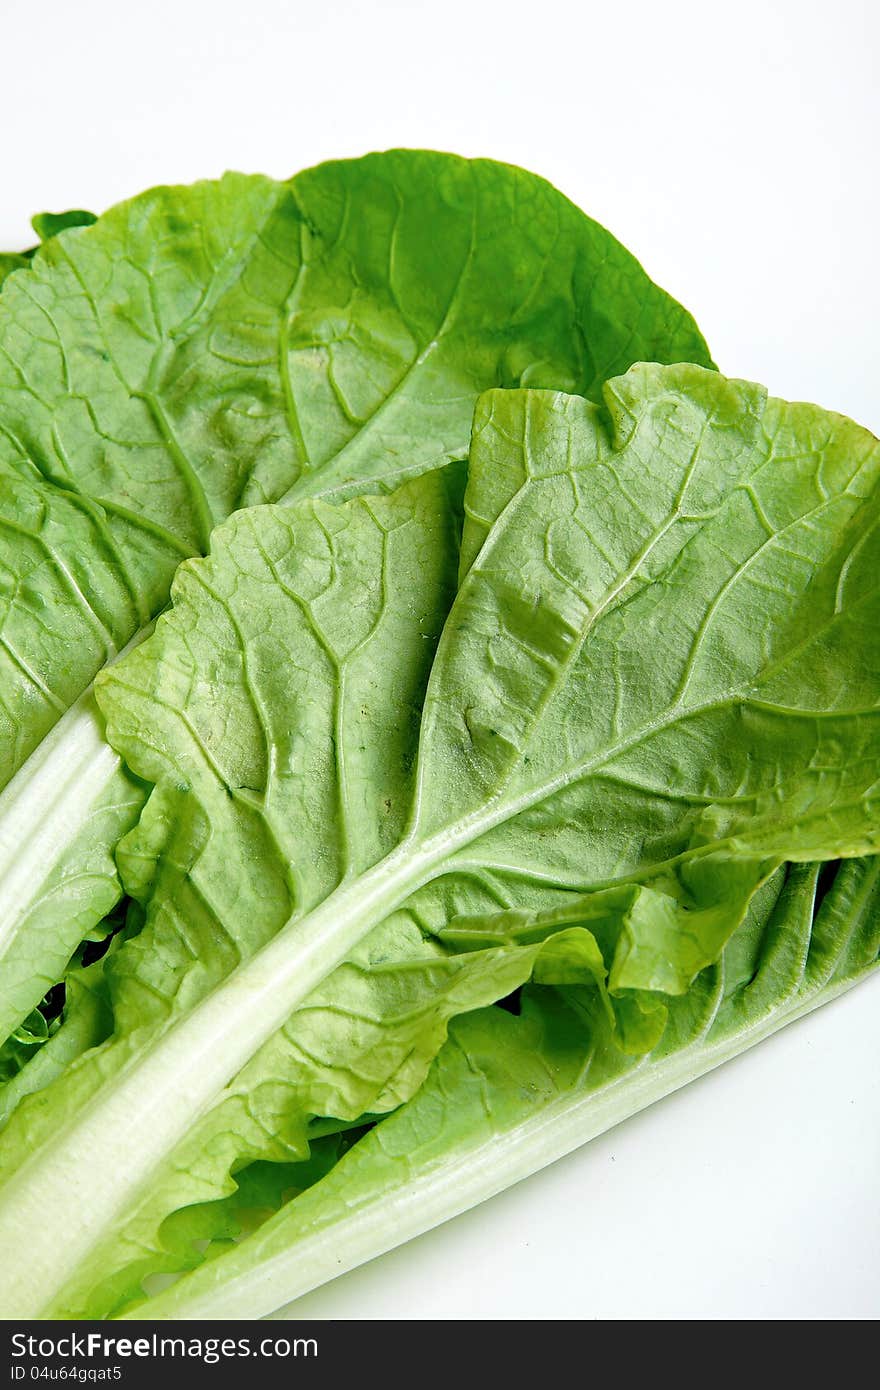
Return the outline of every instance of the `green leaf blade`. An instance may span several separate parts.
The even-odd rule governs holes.
[[[155,188],[99,217],[78,210],[34,219],[43,244],[32,256],[3,258],[0,275],[27,265],[30,272],[5,283],[0,316],[0,788],[28,761],[104,667],[148,626],[167,601],[179,562],[206,549],[212,527],[235,510],[287,498],[384,492],[404,479],[466,456],[474,400],[486,386],[533,380],[595,392],[608,363],[624,366],[639,357],[711,359],[695,324],[616,241],[541,179],[509,166],[420,151],[397,151],[320,166],[283,183],[238,173],[187,188]],[[71,904],[71,920],[95,923],[108,904],[102,891],[90,906]],[[41,962],[45,976],[67,949],[67,936]],[[36,835],[33,823],[20,824],[20,844]]]
[[[0,778],[7,779],[63,709],[83,692],[114,648],[120,649],[162,606],[180,556],[205,550],[212,526],[235,509],[305,492],[382,490],[408,476],[466,455],[473,401],[489,384],[515,384],[537,370],[555,384],[597,390],[593,358],[626,364],[640,356],[709,358],[690,317],[651,283],[623,248],[540,179],[503,165],[420,152],[400,151],[325,165],[285,183],[236,174],[184,188],[158,188],[107,212],[92,226],[70,224],[43,244],[28,275],[6,285],[0,313],[0,476],[11,491],[1,519],[34,532],[33,555],[16,540],[1,557],[15,575],[24,558],[30,579],[4,607],[4,631],[20,662],[0,652],[7,714],[0,726]],[[76,665],[37,643],[30,629],[46,607],[61,614],[79,605],[90,639],[76,645]],[[593,306],[594,280],[609,276],[605,313]],[[45,691],[45,709],[30,712],[34,686]],[[488,228],[499,234],[491,257],[484,239]],[[61,581],[67,597],[49,591]]]
[[[764,428],[773,411],[762,390],[690,367],[636,369],[614,387],[612,412],[545,392],[509,393],[492,408],[510,414],[512,440],[530,419],[532,468],[509,501],[479,491],[489,468],[472,470],[466,504],[490,529],[454,600],[456,504],[436,471],[383,498],[249,510],[216,533],[213,556],[183,566],[172,611],[154,635],[98,682],[111,737],[136,774],[158,784],[128,846],[127,885],[145,905],[148,928],[115,963],[118,1038],[94,1060],[94,1089],[70,1097],[63,1143],[55,1143],[47,1092],[43,1139],[34,1131],[0,1201],[0,1225],[13,1245],[36,1204],[66,1212],[68,1238],[62,1253],[48,1243],[30,1253],[31,1286],[16,1285],[14,1306],[69,1307],[81,1269],[187,1144],[191,1114],[208,1114],[230,1087],[278,1097],[274,1078],[246,1070],[355,950],[394,915],[440,938],[450,916],[484,916],[494,893],[503,911],[553,912],[581,893],[602,900],[592,923],[610,1000],[571,981],[570,918],[556,917],[538,979],[555,978],[588,1033],[599,1013],[625,1043],[598,1059],[592,1079],[628,1064],[664,1014],[708,1027],[722,996],[704,999],[696,978],[714,963],[785,856],[831,857],[877,849],[875,790],[880,722],[876,704],[862,708],[864,657],[846,606],[827,615],[838,653],[839,705],[820,709],[810,665],[799,660],[812,583],[875,535],[877,447],[870,439],[835,471],[824,412],[813,410],[800,425],[801,454],[786,478]],[[766,649],[748,636],[723,670],[712,642],[754,614],[749,559],[785,550],[792,518],[798,533],[787,588],[767,587],[763,611]],[[102,1182],[79,1213],[69,1213],[67,1176],[86,1153],[102,1152]],[[395,1069],[343,1104],[352,1123],[395,1095]],[[768,531],[748,492],[761,496],[766,472],[770,494],[783,477],[789,509]],[[793,673],[786,707],[764,697],[782,665]],[[618,551],[602,543],[606,498],[614,493]],[[263,1157],[234,1122],[224,1128],[244,1160]],[[128,1115],[129,1163],[121,1164],[117,1130]],[[801,521],[819,506],[829,525],[812,533]],[[290,1136],[307,1134],[309,1118],[298,1111]],[[443,1035],[428,1027],[421,1062]],[[558,467],[556,437],[574,434]],[[156,1097],[148,1113],[137,1110],[137,1096]],[[378,781],[383,758],[395,784]]]

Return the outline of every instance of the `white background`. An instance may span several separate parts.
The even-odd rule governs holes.
[[[3,43],[0,248],[28,245],[31,212],[79,205],[98,210],[151,184],[212,176],[229,167],[284,176],[319,160],[395,145],[426,146],[518,162],[548,177],[634,251],[654,278],[694,312],[723,371],[764,381],[775,394],[818,401],[880,431],[880,276],[877,271],[880,6],[870,0],[737,0],[736,5],[634,0],[619,4],[446,0],[438,4],[219,0],[203,5],[180,0],[46,0],[36,9],[0,0]],[[880,1314],[880,1082],[880,982],[875,981],[480,1209],[300,1301],[295,1312],[321,1318],[847,1318]]]

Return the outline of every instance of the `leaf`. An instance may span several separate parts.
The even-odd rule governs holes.
[[[588,931],[572,927],[542,944],[507,946],[455,956],[423,942],[419,934],[388,923],[371,934],[364,946],[335,970],[261,1049],[192,1129],[110,1235],[88,1255],[53,1311],[58,1317],[107,1317],[139,1293],[143,1277],[195,1266],[198,1252],[177,1242],[176,1234],[187,1226],[187,1212],[197,1205],[201,1224],[210,1220],[210,1208],[231,1201],[243,1165],[304,1162],[316,1132],[312,1116],[330,1117],[340,1130],[395,1108],[416,1093],[445,1040],[450,1019],[509,994],[531,977],[597,989],[605,1000],[603,962],[595,941]]]
[[[281,497],[375,491],[466,454],[474,401],[484,387],[531,381],[595,393],[604,377],[640,358],[710,360],[691,317],[654,285],[617,242],[542,180],[508,166],[423,152],[399,151],[320,166],[285,183],[234,174],[189,188],[159,188],[112,209],[91,226],[89,213],[40,214],[33,224],[45,242],[25,276],[5,286],[0,312],[0,787],[24,764],[24,782],[40,773],[41,801],[0,795],[0,840],[32,879],[32,893],[0,924],[0,951],[35,973],[31,992],[16,991],[15,1023],[29,1013],[50,976],[121,889],[107,865],[123,822],[91,844],[71,844],[63,828],[102,825],[102,804],[134,808],[135,790],[103,750],[88,690],[94,677],[164,607],[178,562],[206,547],[212,526],[234,510]],[[47,926],[32,938],[32,915],[50,890],[69,927],[55,939]],[[82,853],[102,863],[89,904]],[[59,718],[63,728],[51,748],[34,752]],[[75,900],[63,910],[58,884],[76,883]],[[39,866],[27,857],[39,839]]]
[[[69,227],[87,226],[93,224],[97,219],[95,214],[82,210],[71,210],[57,214],[47,213],[37,214],[32,220],[32,225],[41,242],[47,241]],[[13,270],[25,268],[30,264],[38,248],[33,247],[19,253],[0,253],[0,285]]]
[[[69,228],[92,226],[98,219],[95,213],[81,209],[74,209],[57,213],[45,212],[37,214],[31,219],[31,224],[41,243],[45,243]]]
[[[608,410],[543,391],[498,393],[486,405],[497,431],[480,433],[465,497],[468,515],[492,516],[481,480],[506,447],[529,460],[529,475],[498,514],[443,623],[452,577],[453,478],[438,474],[380,500],[250,510],[217,531],[212,557],[181,567],[171,610],[151,637],[98,682],[110,738],[138,775],[158,784],[137,833],[127,842],[127,885],[146,905],[149,935],[132,942],[115,1010],[120,1037],[66,1080],[60,1115],[48,1091],[27,1109],[0,1206],[0,1229],[10,1248],[28,1232],[29,1257],[3,1305],[18,1310],[61,1306],[78,1268],[148,1191],[192,1126],[304,1000],[395,910],[428,911],[433,891],[466,907],[474,885],[501,883],[531,911],[558,905],[564,894],[647,888],[646,913],[621,912],[610,989],[678,993],[723,950],[755,891],[784,859],[854,855],[878,848],[876,776],[880,738],[876,672],[877,446],[863,430],[816,409],[766,402],[762,390],[691,367],[639,367],[607,388]],[[71,1211],[70,1175],[90,1155],[88,1199]],[[64,1248],[34,1233],[38,1212],[65,1224]]]
[[[0,1126],[4,1125],[24,1098],[42,1090],[64,1074],[68,1066],[76,1059],[105,1040],[112,1031],[112,1013],[103,978],[103,961],[96,961],[92,966],[71,969],[66,975],[64,986],[66,998],[63,1018],[56,1030],[47,1030],[45,1038],[26,1061],[0,1085]],[[0,1056],[10,1048],[8,1042]]]
[[[542,180],[502,164],[401,151],[325,165],[283,183],[231,173],[215,183],[153,190],[106,213],[94,226],[70,226],[43,244],[29,276],[7,284],[0,307],[0,551],[6,582],[2,606],[0,782],[4,782],[103,666],[163,606],[179,559],[205,548],[213,525],[234,510],[293,492],[364,491],[466,455],[474,399],[483,388],[528,380],[592,392],[606,376],[642,357],[708,359],[701,339],[686,313],[653,285],[618,243]],[[36,221],[43,235],[55,229],[45,215]]]
[[[308,1159],[291,1163],[253,1163],[237,1177],[235,1189],[224,1200],[190,1206],[170,1217],[163,1227],[164,1262],[169,1273],[196,1266],[214,1258],[244,1233],[256,1229],[288,1201],[322,1178],[348,1149],[351,1141],[348,1135],[332,1134],[314,1140]],[[155,1271],[146,1281],[155,1280]]]
[[[27,256],[15,253],[0,253],[0,287],[2,287],[3,283],[12,272],[16,270],[26,268],[29,263]]]
[[[273,551],[277,562],[267,594],[288,577],[302,587],[281,592],[282,609],[295,623],[285,638],[298,668],[326,613],[329,619],[311,681],[299,682],[305,721],[298,729],[284,725],[298,759],[311,745],[310,723],[321,735],[318,757],[323,761],[337,727],[368,706],[382,746],[354,752],[348,767],[356,789],[373,767],[383,767],[378,835],[387,838],[406,807],[418,713],[437,636],[454,590],[460,485],[453,471],[427,475],[390,499],[353,502],[340,512],[320,503],[274,510],[275,528],[270,538],[253,531],[248,568],[256,570]],[[246,930],[224,935],[207,902],[198,911],[198,892],[174,844],[162,851],[161,882],[148,906],[148,928],[122,948],[108,971],[116,1024],[116,1042],[69,1068],[59,1084],[36,1095],[16,1113],[7,1132],[3,1154],[4,1174],[29,1163],[35,1149],[53,1145],[64,1116],[77,1113],[163,1027],[203,995],[243,957],[250,955],[289,913],[288,868],[253,875],[249,870],[279,833],[297,837],[301,845],[314,844],[315,874],[326,873],[324,844],[308,839],[313,812],[301,804],[302,777],[312,769],[272,761],[278,803],[272,810],[273,824],[264,829],[254,811],[255,792],[243,785],[235,798],[222,794],[220,806],[232,816],[232,840],[243,830],[245,861],[221,852],[222,871],[250,886]],[[232,1189],[228,1171],[232,1159],[262,1156],[261,1144],[277,1162],[304,1158],[306,1114],[296,1110],[283,1132],[277,1125],[276,1093],[286,1100],[289,1089],[276,1082],[262,1100],[246,1096],[246,1110],[225,1140],[223,1125],[229,1110],[243,1109],[234,1096],[219,1116],[219,1150],[196,1152],[207,1163],[207,1180],[183,1163],[183,1200],[191,1203]],[[266,670],[282,692],[291,689],[289,666],[278,662],[282,629],[263,626],[269,612],[254,608],[249,622],[272,637],[265,649]],[[378,672],[358,654],[372,639],[380,648],[399,649],[407,658],[400,670],[387,663]],[[241,554],[229,556],[229,583],[238,588],[240,558],[248,548],[249,513],[243,511],[228,526],[241,539]],[[344,677],[345,701],[323,701],[324,688],[339,663]],[[232,649],[227,676],[215,673],[232,691],[243,670]],[[241,709],[249,731],[260,723],[246,686]],[[184,567],[175,584],[201,594],[201,582]],[[320,594],[328,584],[343,597],[336,614]],[[159,1182],[152,1193],[161,1219],[167,1214]],[[295,817],[289,826],[274,820],[275,811]],[[220,531],[214,543],[218,558],[226,553]],[[182,633],[181,660],[186,658],[187,635]],[[262,1115],[271,1116],[272,1128],[262,1127]],[[367,851],[382,853],[382,838]],[[199,835],[199,816],[189,827]],[[189,847],[181,834],[181,854]]]
[[[784,890],[736,931],[717,966],[708,967],[690,995],[672,1001],[670,1025],[654,1055],[635,1061],[610,1047],[598,1013],[594,1032],[585,1037],[582,1012],[554,990],[533,988],[524,996],[521,1018],[491,1008],[459,1019],[419,1095],[369,1133],[309,1192],[293,1200],[244,1242],[124,1316],[175,1319],[257,1317],[458,1214],[535,1171],[846,990],[876,968],[880,949],[880,863],[875,859],[842,864],[831,889],[813,917],[816,870],[808,865],[790,869]]]
[[[33,1011],[14,1031],[0,1050],[0,1086],[4,1085],[18,1074],[32,1057],[48,1040],[58,1019],[51,1020],[39,1009]]]

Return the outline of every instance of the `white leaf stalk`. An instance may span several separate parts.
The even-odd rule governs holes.
[[[0,1042],[7,1037],[39,1003],[47,989],[59,980],[74,950],[120,895],[113,859],[115,843],[136,817],[144,796],[121,766],[121,760],[106,741],[103,722],[91,686],[61,718],[0,794]],[[120,657],[147,638],[153,625],[134,637]]]
[[[424,1163],[411,1178],[364,1201],[353,1201],[346,1214],[297,1233],[295,1208],[289,1214],[290,1240],[279,1253],[251,1255],[246,1243],[127,1313],[121,1319],[252,1319],[267,1316],[316,1288],[463,1213],[553,1163],[638,1112],[740,1054],[792,1022],[851,988],[859,980],[849,979],[801,997],[710,1047],[700,1040],[658,1062],[647,1057],[632,1070],[599,1089],[568,1092],[512,1127],[501,1127],[490,1137],[464,1138],[432,1162]],[[289,1215],[282,1211],[276,1219],[279,1223]]]
[[[0,1247],[8,1253],[0,1277],[0,1304],[7,1318],[31,1316],[48,1307],[96,1243],[122,1219],[134,1196],[150,1181],[152,1173],[263,1042],[277,1030],[306,996],[340,963],[356,943],[428,877],[432,866],[443,858],[446,846],[434,846],[434,855],[414,853],[406,843],[367,874],[335,891],[309,916],[293,922],[195,1008],[112,1078],[58,1134],[56,1144],[39,1150],[4,1184],[0,1198]],[[22,1251],[22,1260],[12,1258],[12,1251]]]

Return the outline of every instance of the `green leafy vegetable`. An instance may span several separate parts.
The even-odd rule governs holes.
[[[143,1277],[198,1264],[200,1252],[169,1241],[169,1231],[179,1232],[188,1208],[230,1201],[243,1164],[302,1162],[321,1131],[345,1130],[369,1116],[383,1115],[414,1095],[446,1038],[449,1019],[492,1002],[531,978],[591,987],[609,1005],[601,956],[589,932],[575,926],[547,942],[450,956],[422,941],[418,933],[391,924],[370,934],[364,950],[354,952],[260,1050],[206,1113],[194,1122],[185,1142],[155,1175],[152,1185],[133,1200],[116,1230],[96,1246],[79,1268],[54,1311],[60,1316],[106,1316],[139,1295]]]
[[[111,864],[112,846],[137,814],[139,792],[106,749],[88,689],[95,675],[163,608],[177,564],[206,547],[213,526],[236,509],[280,498],[379,491],[466,454],[474,401],[483,388],[528,382],[597,394],[604,378],[640,359],[710,361],[691,317],[653,284],[621,245],[542,180],[509,166],[428,153],[400,151],[321,166],[284,183],[232,174],[217,182],[152,190],[98,218],[79,211],[33,219],[44,244],[25,275],[5,284],[0,312],[0,787],[22,769],[0,800],[0,852],[15,862],[18,885],[0,919],[0,956],[7,981],[0,1007],[0,1037],[25,1019],[85,933],[121,891]],[[40,746],[59,718],[58,738]]]
[[[84,214],[62,215],[68,229],[46,241],[27,278],[7,285],[0,311],[0,477],[4,478],[3,561],[18,583],[4,603],[2,777],[4,781],[108,659],[162,607],[178,560],[205,547],[213,525],[230,511],[296,491],[308,493],[376,488],[465,454],[474,400],[483,388],[526,381],[595,393],[604,378],[641,357],[706,361],[706,350],[688,315],[652,284],[616,241],[541,180],[504,165],[405,151],[321,166],[286,183],[237,175],[187,188],[153,190],[108,212],[92,227],[70,224]],[[56,228],[46,214],[36,222],[44,236]]]
[[[511,957],[543,979],[582,991],[585,1038],[604,1020],[621,1058],[654,1045],[668,1009],[662,1049],[714,963],[780,862],[876,852],[880,708],[877,703],[877,443],[862,429],[817,409],[767,401],[763,390],[692,367],[639,367],[605,387],[603,406],[545,391],[493,392],[479,405],[465,501],[464,555],[472,560],[452,604],[459,472],[433,473],[386,497],[332,506],[318,500],[242,512],[215,533],[210,558],[182,565],[157,632],[98,681],[110,739],[137,775],[156,784],[138,828],[120,846],[127,889],[144,904],[146,926],[114,959],[116,1036],[19,1109],[8,1124],[0,1228],[15,1276],[3,1288],[8,1315],[88,1311],[101,1271],[150,1265],[161,1207],[214,1195],[239,1164],[297,1158],[308,1135],[303,1113],[330,1114],[340,1092],[333,1068],[353,1063],[352,1111],[397,1103],[414,1092],[445,1031],[447,963],[428,982],[427,1025],[418,1032],[419,1070],[402,1071],[395,1045],[413,1040],[380,993],[375,1035],[314,1030],[335,1052],[322,1058],[307,1033],[306,1066],[286,1088],[287,1062],[312,1009],[347,1012],[346,960],[406,929],[417,956],[423,938],[454,958],[456,976],[481,982],[457,1007],[471,1009],[509,991]],[[220,1114],[225,1145],[216,1157],[203,1140]],[[71,1202],[72,1175],[88,1170]]]
[[[687,996],[670,1001],[670,1023],[657,1049],[641,1059],[628,1058],[611,1044],[602,1012],[590,1011],[590,1028],[584,1028],[584,999],[569,992],[532,988],[524,993],[520,1018],[492,1008],[459,1019],[419,1094],[360,1142],[317,1186],[289,1204],[239,1247],[187,1277],[130,1314],[155,1318],[254,1318],[463,1211],[531,1173],[851,987],[877,967],[880,950],[880,863],[874,859],[842,865],[832,888],[813,915],[817,870],[808,866],[792,868],[780,894],[773,893],[733,935],[718,964],[707,968]]]

